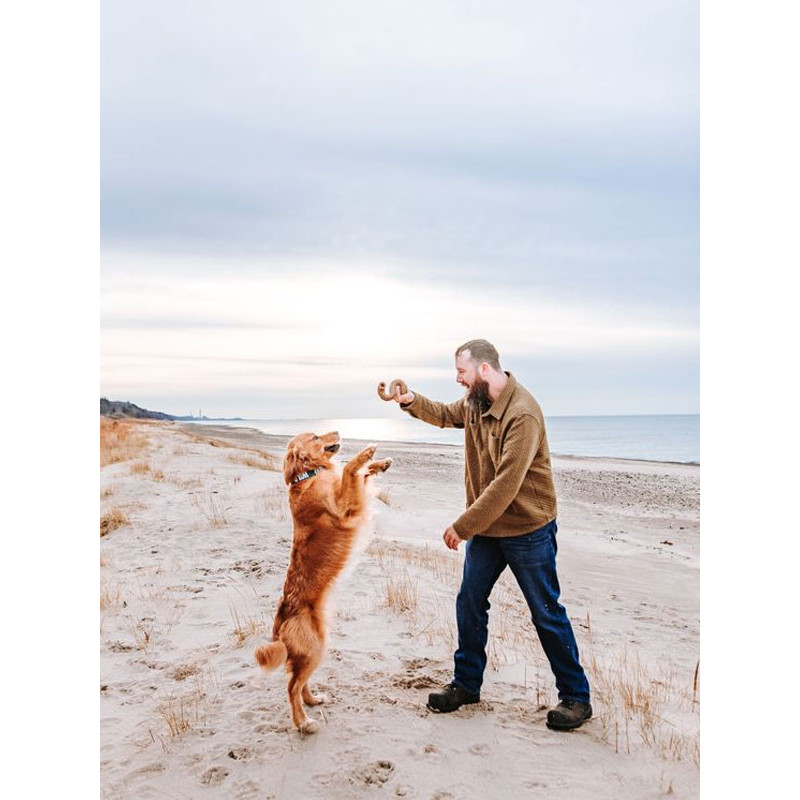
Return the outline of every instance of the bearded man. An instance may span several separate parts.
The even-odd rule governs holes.
[[[456,604],[459,639],[452,682],[441,691],[429,694],[428,707],[437,712],[451,712],[466,704],[478,702],[487,658],[489,596],[495,582],[509,565],[531,610],[532,620],[555,677],[560,704],[547,713],[547,727],[558,730],[575,729],[592,716],[589,685],[580,661],[575,637],[565,609],[558,601],[560,589],[556,571],[556,499],[543,414],[535,398],[508,372],[501,370],[498,352],[487,340],[477,339],[462,344],[455,353],[456,381],[467,389],[465,396],[450,404],[431,400],[418,393],[397,390],[393,398],[409,415],[435,426],[460,428],[465,430],[465,458],[466,510],[442,534],[446,546],[456,551],[463,540],[467,542],[462,582]]]

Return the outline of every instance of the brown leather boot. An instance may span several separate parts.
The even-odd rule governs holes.
[[[474,694],[452,683],[446,686],[442,691],[429,694],[427,705],[429,709],[442,713],[446,713],[454,711],[464,704],[470,704],[479,702],[480,698],[480,694]]]
[[[560,702],[556,708],[549,711],[547,717],[547,727],[554,730],[571,730],[579,727],[592,716],[592,709],[590,703],[566,699]]]

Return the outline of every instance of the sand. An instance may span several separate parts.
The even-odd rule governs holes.
[[[283,672],[262,673],[254,663],[253,649],[268,638],[291,547],[291,522],[279,465],[287,438],[242,428],[150,423],[136,426],[148,440],[129,458],[101,468],[101,513],[119,512],[129,521],[100,538],[101,780],[103,798],[343,798],[368,797],[451,798],[614,798],[697,797],[699,786],[699,470],[697,466],[602,459],[553,457],[559,504],[558,562],[562,591],[592,687],[595,717],[578,731],[557,734],[545,728],[546,708],[556,702],[553,681],[518,589],[507,571],[492,594],[489,660],[480,703],[437,716],[424,707],[428,691],[449,681],[456,635],[454,605],[464,553],[447,551],[440,536],[463,507],[463,449],[454,446],[380,443],[378,457],[393,457],[394,467],[381,478],[370,543],[336,588],[328,653],[313,682],[331,701],[308,712],[322,722],[319,734],[303,737],[291,727]],[[339,460],[355,453],[365,443],[345,440]],[[254,450],[275,454],[271,465]]]

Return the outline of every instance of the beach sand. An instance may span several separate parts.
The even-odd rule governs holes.
[[[559,505],[558,562],[563,602],[572,621],[593,692],[594,718],[577,731],[562,734],[545,728],[546,709],[557,702],[553,680],[518,588],[507,569],[491,598],[489,660],[480,703],[443,716],[426,710],[427,693],[450,680],[456,636],[454,607],[464,550],[451,554],[441,541],[442,532],[464,508],[463,448],[443,445],[379,443],[378,457],[392,457],[395,465],[380,478],[371,541],[337,587],[332,605],[328,654],[311,682],[332,701],[308,711],[322,723],[318,735],[303,737],[290,726],[284,672],[262,673],[252,657],[257,644],[268,641],[289,558],[292,530],[280,465],[287,438],[241,428],[102,420],[100,577],[101,781],[103,798],[344,798],[367,797],[452,798],[614,798],[697,797],[699,790],[699,467],[689,465],[565,457],[553,457]],[[346,460],[366,443],[346,440],[337,460]]]

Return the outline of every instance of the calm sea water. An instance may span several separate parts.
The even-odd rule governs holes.
[[[545,418],[551,452],[562,455],[591,456],[697,463],[700,459],[700,415],[641,415],[637,416],[555,416]],[[291,435],[304,431],[324,432],[336,430],[346,439],[463,444],[463,432],[455,429],[440,429],[402,415],[395,418],[367,418],[270,420],[252,419],[232,421],[205,420],[206,423],[257,428],[267,433]]]

